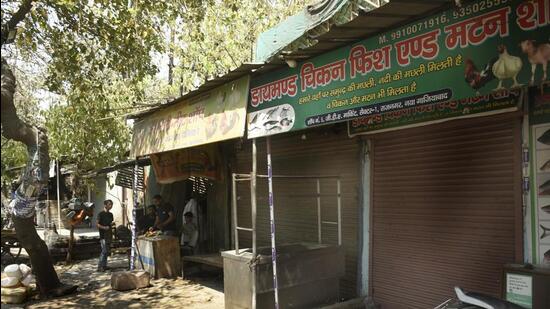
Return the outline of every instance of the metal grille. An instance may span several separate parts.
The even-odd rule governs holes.
[[[512,114],[501,116],[464,120],[377,135],[373,138],[374,152],[373,172],[372,285],[374,299],[385,308],[432,308],[453,296],[453,286],[496,296],[500,295],[502,266],[506,263],[512,263],[521,258],[521,162],[520,121]]]
[[[281,175],[339,175],[341,180],[342,226],[342,242],[345,253],[345,275],[340,285],[342,297],[347,298],[355,297],[356,293],[358,241],[357,237],[358,197],[358,187],[360,183],[360,164],[359,157],[360,149],[358,140],[348,138],[345,131],[326,127],[272,137],[272,149],[273,173]],[[276,239],[278,244],[298,242],[318,242],[317,193],[317,183],[315,179],[284,179],[274,178]],[[267,180],[260,178],[257,182],[257,246],[270,246],[269,214]],[[337,185],[333,179],[320,180],[321,204],[323,221],[337,221]],[[237,188],[238,226],[251,227],[250,186],[249,182],[240,182]],[[251,169],[251,142],[247,141],[237,155],[237,167],[232,172],[249,173]],[[257,145],[258,151],[258,174],[267,174],[266,149],[265,139],[258,139]],[[338,232],[337,225],[323,224],[322,236],[323,243],[338,244]],[[251,246],[251,233],[243,231],[239,233],[240,247]]]
[[[115,182],[115,184],[122,187],[131,189],[133,188],[134,174],[134,166],[129,166],[131,167],[126,167],[122,169],[118,170]],[[138,169],[138,176],[137,191],[144,191],[145,186],[144,185],[144,167],[140,166]]]
[[[192,183],[192,189],[194,193],[201,195],[205,195],[207,191],[207,187],[211,185],[208,179],[203,177],[198,177],[192,176],[188,178]]]

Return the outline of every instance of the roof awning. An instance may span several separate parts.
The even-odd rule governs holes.
[[[247,75],[236,80],[230,81],[213,89],[154,112],[138,120],[134,125],[134,131],[131,149],[131,157],[138,157],[173,150],[187,148],[244,136],[249,83],[249,76]]]

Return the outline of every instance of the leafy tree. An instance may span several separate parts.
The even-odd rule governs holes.
[[[137,83],[145,76],[153,74],[156,69],[151,60],[153,52],[162,51],[163,47],[161,35],[163,20],[168,19],[178,6],[178,1],[136,1],[104,0],[82,1],[58,0],[33,1],[29,0],[15,1],[6,0],[1,3],[1,42],[2,50],[1,81],[1,112],[2,134],[5,138],[21,142],[26,146],[29,160],[17,192],[17,199],[10,201],[3,195],[3,202],[10,203],[17,235],[23,246],[29,254],[33,268],[37,276],[37,284],[42,295],[59,295],[74,291],[74,287],[61,284],[54,269],[45,244],[37,234],[32,221],[35,203],[47,184],[49,161],[49,145],[46,131],[18,114],[15,103],[17,98],[16,89],[19,85],[16,74],[18,63],[11,55],[19,54],[29,62],[42,58],[47,67],[44,76],[44,84],[48,90],[65,97],[67,108],[82,109],[84,114],[97,108],[84,106],[91,103],[105,109],[105,91],[101,91],[110,80],[102,78],[108,72],[120,76],[130,83]],[[69,116],[56,109],[53,116]],[[74,121],[90,120],[79,115]],[[96,94],[101,99],[95,102],[92,94]],[[101,136],[106,131],[98,131]],[[80,122],[81,127],[87,122]],[[86,138],[93,139],[93,135]]]
[[[303,5],[304,1],[283,0],[259,1],[235,0],[167,0],[148,1],[138,0],[2,0],[1,12],[2,80],[1,120],[2,124],[2,136],[6,139],[23,143],[18,146],[10,141],[2,144],[10,147],[2,150],[2,167],[26,160],[19,150],[25,146],[27,165],[17,192],[19,197],[12,202],[3,196],[3,203],[11,203],[17,235],[28,253],[37,276],[37,283],[42,295],[59,295],[73,291],[75,287],[65,286],[59,281],[44,243],[38,236],[32,222],[34,203],[46,187],[51,143],[53,157],[68,155],[82,170],[97,168],[114,162],[122,157],[128,146],[129,132],[121,115],[158,103],[162,99],[179,95],[196,87],[207,78],[218,75],[251,59],[251,48],[257,34],[294,12]],[[158,70],[155,59],[168,56],[170,60],[170,78],[165,80],[155,75]],[[42,117],[36,110],[44,103],[35,94],[39,91],[46,91],[54,103]],[[10,160],[4,161],[4,154],[14,154]]]

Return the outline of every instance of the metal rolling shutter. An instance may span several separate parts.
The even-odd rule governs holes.
[[[373,187],[372,290],[375,300],[382,304],[382,308],[432,308],[453,296],[453,286],[460,286],[466,289],[499,296],[501,285],[501,268],[503,264],[521,260],[521,164],[520,119],[514,114],[463,120],[382,134],[374,136]]]
[[[345,266],[346,274],[340,285],[341,296],[347,298],[356,296],[358,212],[359,203],[358,194],[360,183],[359,140],[348,138],[344,128],[337,131],[325,128],[305,131],[272,137],[272,149],[273,171],[274,175],[342,175],[342,242],[345,249]],[[312,180],[288,180],[274,179],[274,194],[277,244],[307,241],[317,243],[317,202],[313,195],[316,191],[316,182]],[[258,246],[270,246],[269,229],[269,211],[267,203],[267,180],[258,178],[257,209]],[[238,186],[238,220],[240,226],[250,227],[251,223],[249,182],[240,182]],[[251,144],[248,140],[237,154],[237,163],[236,172],[249,173],[251,169]],[[323,220],[337,220],[336,198],[323,196],[322,203]],[[258,173],[266,175],[265,138],[260,138],[257,143]],[[336,228],[331,226],[323,226],[323,242],[337,244],[337,235]],[[321,180],[321,194],[336,194],[336,184],[332,181]],[[241,247],[251,246],[251,233],[241,230],[239,238]],[[306,139],[302,140],[302,134],[306,134]]]

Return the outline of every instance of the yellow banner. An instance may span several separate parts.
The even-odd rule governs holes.
[[[228,83],[202,95],[158,111],[134,124],[131,156],[135,157],[196,146],[243,136],[245,127],[247,98],[249,82],[249,77],[247,76],[238,80]]]

